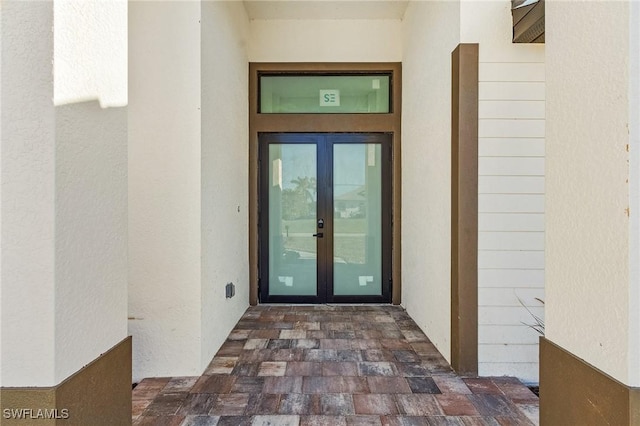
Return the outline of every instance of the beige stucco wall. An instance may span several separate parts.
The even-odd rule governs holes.
[[[127,109],[122,107],[104,109],[95,101],[56,106],[56,149],[55,166],[56,170],[55,271],[55,347],[56,383],[59,383],[116,345],[128,335],[126,322],[127,308]]]
[[[81,68],[90,69],[92,60],[76,53],[62,42],[54,49],[54,40],[64,28],[66,34],[74,33],[87,21],[83,15],[76,15],[72,22],[62,23],[54,19],[60,15],[51,2],[10,1],[2,3],[2,187],[1,264],[2,310],[0,339],[2,343],[2,387],[55,386],[126,338],[127,274],[127,160],[127,108],[101,108],[98,102],[101,92],[93,93],[92,102],[77,102],[87,97],[72,86],[67,86],[64,73],[53,75],[54,62],[64,60],[73,61]],[[123,18],[121,9],[110,9],[91,19],[102,24]],[[54,105],[54,92],[64,85],[68,96],[67,106]],[[121,79],[113,87],[115,92],[126,92],[126,81]],[[110,35],[103,35],[103,42],[108,43]],[[97,76],[95,82],[100,83],[103,77]]]
[[[199,2],[130,2],[129,9],[129,331],[133,338],[133,381],[150,376],[197,375],[201,373],[201,161],[201,54],[200,31],[201,7]]]
[[[102,107],[127,105],[127,18],[128,0],[93,1],[81,0],[55,0],[53,4],[54,12],[54,51],[55,55],[54,70],[55,80],[54,101],[58,105],[98,99]]]
[[[56,151],[55,156],[56,182],[55,335],[56,382],[60,382],[106,352],[127,336],[126,316],[127,304],[127,51],[127,3],[122,0],[112,2],[65,0],[54,2],[54,101],[56,105]]]
[[[2,346],[2,336],[1,323],[0,325],[0,386],[2,383],[3,372],[2,365],[2,359],[3,353]],[[2,120],[2,106],[3,102],[2,91],[2,84],[0,84],[0,142],[2,139],[2,133],[3,129]],[[2,318],[2,293],[1,270],[0,273],[0,321]],[[0,70],[2,70],[2,37],[0,37]],[[0,35],[2,35],[2,11],[0,8]],[[0,177],[2,173],[2,160],[1,147],[0,150]],[[2,258],[2,245],[0,240],[0,263]],[[2,209],[0,206],[0,225],[2,222]],[[2,195],[2,193],[0,189],[0,199]]]
[[[248,156],[248,63],[245,49],[248,27],[248,22],[243,5],[238,2],[204,2],[202,6],[202,86],[201,199],[202,271],[201,295],[202,352],[201,367],[204,369],[247,307],[249,298],[248,224],[248,169],[246,165]],[[236,295],[231,299],[225,299],[224,285],[229,282],[235,283]]]
[[[129,197],[130,251],[129,274],[129,329],[133,337],[134,381],[150,376],[200,375],[248,305],[248,257],[247,202],[248,112],[246,38],[248,22],[242,4],[238,2],[190,2],[131,2],[129,8],[129,100]],[[225,285],[229,282],[236,284],[236,297],[225,300]]]
[[[450,264],[451,186],[451,53],[460,41],[459,4],[455,2],[412,2],[404,15],[403,43],[402,194],[403,203],[402,214],[402,299],[407,311],[446,358],[450,361],[451,269]]]
[[[546,337],[557,344],[622,382],[627,383],[630,376],[629,365],[630,312],[629,173],[629,4],[625,2],[583,2],[577,7],[571,2],[558,1],[546,3],[547,118],[546,251]]]
[[[629,74],[630,78],[629,85],[629,96],[630,106],[629,110],[630,160],[630,251],[629,255],[630,269],[629,311],[630,315],[629,352],[629,385],[640,388],[640,24],[640,3],[636,2],[630,5],[629,30]]]
[[[251,20],[250,25],[250,37],[248,47],[249,61],[254,62],[398,62],[402,60],[401,43],[402,24],[400,20],[359,20],[347,19],[325,20],[299,19],[301,20]]]
[[[53,96],[52,62],[53,56],[53,9],[51,3],[37,2],[29,3],[16,1],[2,3],[2,103],[1,188],[2,208],[1,259],[2,312],[0,338],[2,342],[2,386],[49,386],[55,384],[55,344],[54,327],[55,209],[55,111],[51,100]],[[31,47],[24,51],[25,44]]]

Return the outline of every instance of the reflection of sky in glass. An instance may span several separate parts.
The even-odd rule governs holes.
[[[334,196],[339,196],[359,188],[365,185],[365,178],[366,148],[367,144],[335,144],[334,149]],[[307,144],[298,144],[294,145],[284,144],[282,148],[283,175],[282,179],[283,189],[294,189],[297,185],[291,182],[301,177],[317,178],[315,145]]]
[[[361,144],[355,144],[351,145],[345,144],[334,145],[334,196],[336,197],[364,186],[365,182],[365,169],[366,149],[367,145]]]
[[[282,147],[282,179],[283,189],[293,189],[297,186],[293,181],[301,177],[317,178],[316,165],[316,146],[309,144],[299,144],[293,145],[285,144],[280,146]],[[315,200],[316,194],[313,194]]]

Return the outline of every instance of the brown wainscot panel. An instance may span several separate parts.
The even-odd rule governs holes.
[[[626,386],[542,336],[540,343],[540,425],[547,425],[640,425],[640,389]]]
[[[128,337],[55,387],[38,388],[1,388],[0,393],[0,416],[2,425],[17,425],[98,426],[131,425],[131,416],[132,338]]]

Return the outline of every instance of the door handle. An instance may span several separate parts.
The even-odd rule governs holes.
[[[313,237],[323,238],[323,234],[322,232],[320,233],[313,234]]]

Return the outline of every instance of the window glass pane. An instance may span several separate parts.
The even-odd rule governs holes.
[[[317,238],[312,235],[316,232],[317,203],[316,196],[317,165],[316,160],[316,146],[312,144],[269,144],[269,176],[271,180],[269,195],[269,295],[317,295]]]
[[[382,272],[381,167],[381,144],[335,144],[334,149],[334,201],[334,295],[382,295]]]
[[[260,113],[390,113],[390,75],[308,76],[270,76],[262,75],[260,79]]]

